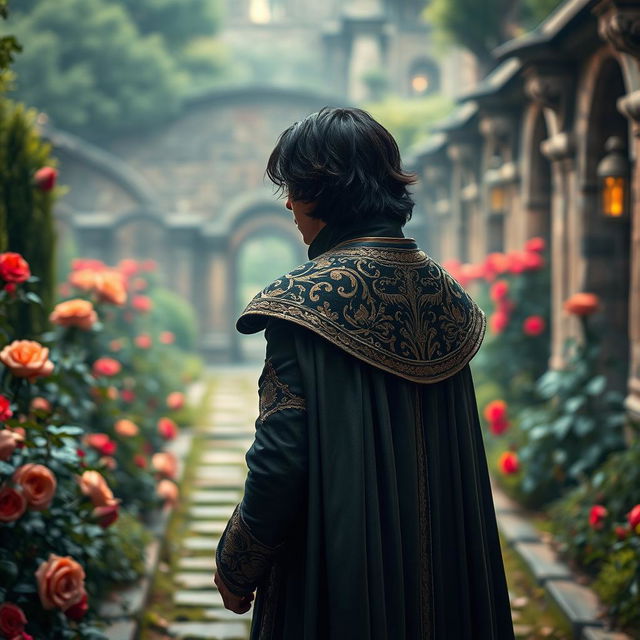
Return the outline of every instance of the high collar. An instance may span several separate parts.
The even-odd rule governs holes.
[[[382,218],[376,218],[368,220],[358,220],[347,225],[341,224],[328,224],[322,228],[308,248],[308,256],[311,260],[342,242],[359,237],[387,237],[400,238],[404,237],[401,223]]]

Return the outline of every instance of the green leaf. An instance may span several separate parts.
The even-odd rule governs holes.
[[[573,417],[565,415],[554,421],[552,426],[554,434],[556,435],[559,440],[564,439],[567,434],[570,430],[573,422]]]
[[[601,394],[604,390],[606,386],[606,377],[603,375],[598,375],[590,380],[588,384],[586,385],[585,390],[588,394],[593,395],[597,395]]]
[[[28,292],[27,294],[26,292],[25,298],[29,301],[36,304],[42,304],[42,301],[40,297],[36,293],[32,292]]]
[[[575,413],[581,409],[584,405],[586,401],[584,397],[580,396],[573,396],[566,401],[564,406],[566,411],[570,413]]]

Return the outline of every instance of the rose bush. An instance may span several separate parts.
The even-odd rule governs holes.
[[[182,353],[156,339],[148,350],[136,349],[133,338],[144,333],[159,337],[164,329],[150,325],[149,305],[128,306],[131,274],[141,271],[141,265],[133,260],[121,267],[108,267],[96,261],[82,261],[69,277],[67,295],[50,314],[51,330],[34,340],[23,340],[12,325],[4,324],[0,346],[0,576],[1,592],[0,622],[25,637],[73,639],[102,637],[96,626],[96,604],[115,582],[135,580],[144,569],[143,550],[150,537],[140,522],[150,508],[177,501],[178,487],[165,477],[176,471],[170,456],[162,474],[149,463],[187,414],[177,395],[169,406],[158,400],[180,391],[185,381],[180,378]],[[0,305],[37,304],[37,297],[21,289],[36,282],[30,274],[25,280],[10,282],[17,286],[12,295],[0,291]],[[109,345],[116,341],[122,344],[116,359],[110,354]],[[151,280],[148,273],[135,284],[140,292]],[[157,426],[163,420],[164,434]]]

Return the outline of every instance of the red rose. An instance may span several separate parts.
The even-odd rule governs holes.
[[[118,519],[119,511],[119,504],[115,503],[107,505],[95,507],[92,512],[93,517],[97,519],[99,525],[103,528],[107,528]]]
[[[0,276],[6,283],[23,283],[31,277],[30,267],[26,260],[18,253],[12,252],[0,253]]]
[[[168,440],[175,439],[178,433],[178,427],[176,423],[168,417],[163,417],[159,419],[157,425],[159,434],[164,438]]]
[[[139,468],[143,469],[147,468],[147,464],[148,464],[146,459],[143,455],[139,454],[136,454],[133,459],[134,464]]]
[[[27,623],[27,619],[22,609],[18,606],[9,602],[0,603],[0,632],[7,638],[13,638],[23,632],[24,627]]]
[[[500,469],[502,473],[507,474],[512,474],[517,472],[519,468],[519,463],[518,458],[516,453],[511,451],[506,451],[501,454],[498,464]]]
[[[509,317],[506,312],[501,311],[497,311],[489,316],[489,323],[492,333],[497,334],[501,334],[508,325],[509,321]]]
[[[148,312],[152,309],[153,305],[152,300],[148,296],[140,295],[135,295],[132,300],[132,307],[136,310],[142,313]]]
[[[497,420],[499,421],[490,422],[489,427],[490,432],[494,435],[500,435],[506,431],[509,428],[510,424],[508,420]]]
[[[6,486],[0,489],[0,522],[13,522],[20,518],[25,513],[27,506],[26,498],[21,493],[10,487]]]
[[[92,370],[94,376],[105,376],[110,377],[118,374],[121,370],[121,364],[115,359],[107,357],[101,357],[93,363]]]
[[[589,518],[589,525],[594,529],[601,529],[604,525],[604,520],[608,514],[607,510],[604,506],[600,505],[595,505],[590,509]]]
[[[88,610],[88,596],[85,592],[81,600],[75,604],[71,606],[64,611],[66,617],[73,621],[80,621],[84,617]]]
[[[507,416],[507,403],[503,400],[494,400],[487,404],[484,410],[484,416],[488,422],[497,422],[506,420]]]
[[[44,167],[35,172],[34,178],[34,184],[41,190],[47,192],[52,190],[55,186],[58,173],[56,169],[52,167]]]
[[[97,450],[101,454],[107,456],[113,455],[117,448],[117,443],[111,439],[106,433],[93,433],[87,435],[85,439],[87,444]]]
[[[134,391],[127,389],[123,389],[120,394],[121,399],[125,402],[130,403],[134,401],[136,396]]]
[[[510,251],[507,255],[509,263],[509,273],[513,274],[518,275],[524,272],[525,268],[525,263],[524,252],[516,251]]]
[[[636,528],[640,523],[640,504],[636,504],[628,513],[627,518],[630,525],[631,529],[636,530]]]
[[[175,334],[169,331],[162,331],[159,337],[159,341],[163,344],[172,344],[175,340]]]
[[[496,302],[505,298],[508,293],[509,289],[509,283],[504,280],[497,280],[491,287],[490,292],[490,296],[493,301]]]
[[[530,239],[525,243],[525,251],[530,252],[540,252],[544,251],[545,247],[545,242],[544,238],[540,237],[534,237]]]
[[[618,540],[623,540],[627,538],[630,534],[630,529],[626,527],[618,525],[614,528],[614,532]]]
[[[2,395],[0,395],[0,421],[4,421],[8,420],[12,417],[13,413],[10,407],[11,403],[9,399]]]
[[[523,331],[526,335],[531,336],[537,336],[544,332],[546,326],[544,318],[538,315],[534,315],[526,318],[523,323]]]
[[[524,270],[528,271],[531,270],[537,270],[541,269],[544,265],[544,260],[542,256],[538,253],[534,252],[525,252],[523,256],[523,262]]]
[[[146,334],[141,334],[135,337],[134,342],[137,347],[143,349],[147,349],[151,348],[152,344],[152,339],[150,335],[145,333]]]

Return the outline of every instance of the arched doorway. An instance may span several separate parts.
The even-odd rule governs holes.
[[[605,143],[613,135],[628,143],[631,138],[629,121],[621,115],[617,108],[617,100],[627,93],[622,72],[618,62],[613,55],[604,53],[595,57],[591,75],[591,90],[588,95],[587,116],[582,123],[586,130],[578,133],[581,141],[580,166],[583,181],[582,238],[582,290],[595,293],[600,297],[603,311],[593,318],[593,323],[603,342],[602,370],[607,376],[611,386],[622,393],[626,392],[629,363],[629,312],[631,225],[629,214],[619,220],[603,216],[601,191],[597,171],[598,164],[605,154]]]
[[[264,208],[253,210],[236,224],[234,232],[230,239],[228,258],[230,268],[229,272],[230,310],[232,325],[252,298],[263,288],[277,278],[307,260],[306,247],[292,220],[279,209]],[[232,344],[232,358],[236,361],[261,361],[264,357],[264,338],[262,333],[247,336],[238,334],[232,326],[231,336]]]

